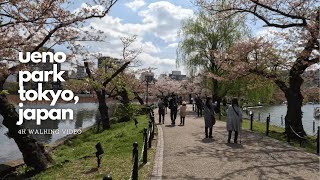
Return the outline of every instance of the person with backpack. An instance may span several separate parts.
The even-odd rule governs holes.
[[[213,125],[215,124],[214,107],[213,105],[210,97],[207,97],[206,102],[204,106],[204,113],[205,129],[205,137],[208,138],[213,138],[212,133]]]
[[[169,107],[170,111],[171,123],[172,121],[171,125],[174,126],[175,124],[175,119],[176,121],[178,107],[176,95],[175,97],[174,93],[172,93],[171,99],[169,101]]]
[[[159,124],[162,124],[160,123],[164,124],[165,110],[165,106],[164,101],[162,96],[158,103],[158,108],[159,120]],[[162,118],[162,122],[161,120]]]
[[[235,133],[234,139],[234,143],[237,143],[238,135],[238,134],[240,131],[242,119],[242,112],[240,107],[239,106],[238,101],[235,97],[232,101],[231,106],[228,107],[227,112],[227,124],[228,138],[228,142],[229,144],[231,139],[232,133],[233,130]]]

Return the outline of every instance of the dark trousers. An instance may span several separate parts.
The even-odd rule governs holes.
[[[228,131],[228,142],[229,144],[231,139],[232,133],[232,131]],[[234,143],[237,143],[238,135],[238,131],[235,131]]]
[[[202,117],[202,108],[199,108],[198,106],[197,111],[198,117]]]
[[[206,138],[209,138],[207,137],[212,138],[212,127],[205,127],[205,132]],[[209,129],[209,133],[208,135],[208,131]]]
[[[165,117],[164,111],[163,113],[159,113],[159,124],[162,123],[164,124],[164,115]],[[162,122],[161,120],[162,118]]]
[[[193,104],[192,107],[193,107],[193,111],[195,111],[195,104]]]
[[[185,117],[180,117],[180,124],[184,125],[185,123]]]
[[[171,109],[170,114],[171,119],[173,126],[175,123],[175,122],[177,115],[177,109]]]

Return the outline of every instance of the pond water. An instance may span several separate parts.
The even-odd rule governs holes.
[[[266,119],[270,112],[270,124],[276,125],[277,126],[284,127],[284,119],[286,114],[287,108],[287,104],[282,104],[284,105],[278,105],[266,106],[254,108],[249,108],[249,111],[252,111],[254,114],[254,120],[259,120],[259,112],[260,114],[260,121],[266,122]],[[313,115],[314,109],[315,107],[319,107],[320,105],[318,104],[312,105],[314,104],[307,104],[302,107],[303,116],[302,121],[304,128],[304,129],[308,135],[313,135],[315,134],[317,130],[317,126],[319,126],[319,119],[314,119]],[[315,121],[315,132],[313,132],[313,121]],[[283,125],[281,122],[281,115],[283,118]],[[249,118],[249,116],[245,115],[246,118]]]
[[[54,108],[59,109],[73,109],[74,115],[73,120],[49,120],[41,121],[41,125],[36,125],[36,121],[25,121],[23,124],[24,127],[30,129],[59,129],[59,133],[49,134],[39,134],[33,135],[34,138],[43,143],[48,144],[54,142],[59,139],[67,135],[66,133],[62,133],[62,129],[79,129],[88,127],[95,124],[97,118],[99,114],[98,111],[98,104],[94,103],[79,103],[77,104],[56,104],[53,108],[46,104],[36,105],[25,105],[24,108],[35,108],[33,109],[41,108],[50,109]],[[2,123],[4,117],[0,116],[0,164],[5,162],[22,158],[22,155],[13,139],[9,139],[6,135],[8,130]],[[109,113],[112,114],[113,106],[109,107]]]

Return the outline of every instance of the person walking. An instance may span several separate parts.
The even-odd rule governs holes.
[[[163,101],[165,106],[165,114],[167,114],[167,110],[169,102],[168,100],[168,96],[165,96]]]
[[[238,101],[235,97],[232,101],[231,106],[228,107],[227,112],[227,124],[228,138],[228,142],[229,144],[231,139],[232,133],[233,130],[235,133],[234,139],[234,143],[237,143],[238,136],[238,132],[239,133],[242,120],[242,112],[240,107],[239,106]]]
[[[196,99],[197,113],[198,117],[202,117],[203,106],[203,102],[200,96],[199,95]]]
[[[180,125],[184,126],[185,123],[186,111],[187,108],[186,103],[187,102],[183,101],[181,106],[180,107]]]
[[[206,102],[204,108],[204,113],[205,129],[205,137],[208,138],[213,138],[212,133],[213,125],[215,124],[214,107],[212,103],[211,98],[208,97],[206,100]],[[209,130],[209,134],[208,132]]]
[[[165,110],[165,106],[163,97],[162,96],[158,103],[158,108],[159,120],[159,124],[162,124],[160,123],[164,124]]]
[[[191,97],[192,109],[195,113],[195,98],[193,97]]]
[[[170,100],[169,103],[170,114],[171,120],[172,123],[170,124],[174,126],[175,125],[175,121],[177,116],[177,110],[178,108],[176,95],[175,97],[174,93],[173,92]]]

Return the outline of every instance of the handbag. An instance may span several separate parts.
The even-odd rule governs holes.
[[[214,115],[212,117],[212,124],[215,125],[216,121]]]
[[[239,112],[236,111],[233,105],[232,107],[237,116],[240,117]],[[242,119],[240,119],[240,122],[242,122]]]
[[[216,122],[214,114],[214,110],[213,109],[212,116],[212,123],[214,126]]]

